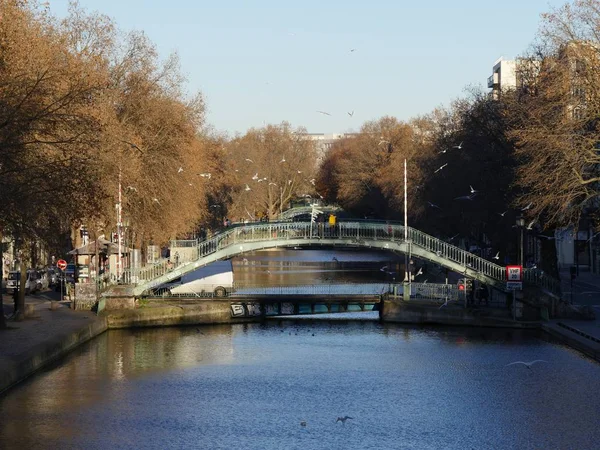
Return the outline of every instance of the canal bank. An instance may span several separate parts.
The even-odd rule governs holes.
[[[0,394],[33,374],[42,368],[63,357],[82,344],[101,334],[108,329],[108,323],[105,317],[99,317],[90,311],[75,311],[69,308],[68,303],[54,302],[33,297],[26,300],[31,312],[26,319],[20,322],[9,321],[6,329],[0,330]]]

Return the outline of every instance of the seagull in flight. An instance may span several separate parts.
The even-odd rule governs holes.
[[[415,275],[415,277],[423,274],[423,269],[421,266],[418,271]]]
[[[541,362],[547,363],[549,361],[541,360],[534,360],[530,362],[517,361],[506,365],[509,366],[514,365],[521,364],[525,365],[530,371],[532,366],[536,363]]]
[[[448,149],[445,149],[438,152],[440,154],[444,154],[446,153]]]
[[[499,260],[499,250],[497,253],[493,258],[493,259],[498,260]]]
[[[259,176],[258,178],[258,173],[254,173],[256,174],[252,177],[252,180],[258,180]]]
[[[453,240],[460,235],[459,234],[458,232],[457,234],[456,234],[448,239],[448,241],[452,241]]]
[[[469,195],[457,197],[453,200],[471,200],[471,202],[476,195],[477,194],[473,194]]]
[[[245,161],[252,163],[253,163],[253,160],[252,160],[248,158],[246,158]]]
[[[211,173],[201,173],[199,174],[202,178],[203,177],[210,179],[211,177]]]
[[[131,186],[127,186],[126,188],[127,190],[131,190],[137,192],[139,191],[135,188],[136,187]]]
[[[506,216],[504,215],[509,211],[507,210],[501,213],[496,213],[502,217]]]
[[[354,52],[357,50],[354,48],[350,50],[350,52]]]
[[[473,188],[472,185],[469,185],[471,194],[474,194],[478,192],[478,191]]]
[[[346,421],[346,420],[350,419],[353,420],[353,417],[347,416],[347,415],[343,417],[338,417],[336,421],[336,423],[341,421],[344,425]]]
[[[443,307],[448,306],[448,299],[446,296],[445,301],[438,309],[441,309]]]
[[[316,112],[324,115],[331,116],[331,114],[327,112],[318,110]]]
[[[532,205],[531,201],[528,205],[521,209],[521,211],[525,211],[530,209]]]
[[[179,167],[178,172],[179,173],[183,172],[184,169],[181,167]]]
[[[445,164],[444,164],[434,171],[434,174],[440,171],[448,165],[448,163],[447,163]]]
[[[277,186],[277,183],[273,182],[269,182],[269,186],[272,185]]]
[[[437,205],[433,203],[429,202],[427,202],[430,207],[440,209],[441,211],[441,208]]]
[[[531,222],[530,222],[526,228],[528,230],[532,230],[532,227],[536,221],[536,219],[535,219]]]
[[[463,142],[460,142],[460,144],[456,146],[455,146],[452,148],[462,149]]]
[[[158,199],[157,198],[153,198],[153,201],[159,204],[160,206],[160,203]]]
[[[282,163],[286,162],[285,156],[283,156],[281,161],[279,162]]]
[[[387,265],[382,267],[381,266],[380,271],[384,272],[387,271],[388,267]]]
[[[315,179],[314,178],[308,181],[311,183],[314,187],[315,183]]]
[[[252,189],[247,185],[249,184],[246,184],[245,191],[249,191]]]
[[[351,112],[346,113],[351,117],[353,117],[354,113],[354,110]]]

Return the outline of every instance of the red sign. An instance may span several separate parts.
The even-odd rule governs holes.
[[[64,270],[67,268],[67,262],[65,260],[61,259],[57,261],[57,264],[56,264],[59,269]]]
[[[518,265],[508,265],[510,266],[506,266],[506,277],[507,281],[515,281],[519,282],[522,281],[523,277],[523,270],[522,266]]]

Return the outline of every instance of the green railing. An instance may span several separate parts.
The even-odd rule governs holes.
[[[296,243],[301,240],[311,244],[324,240],[341,240],[350,241],[350,245],[371,246],[373,240],[394,243],[405,243],[404,226],[382,222],[340,221],[334,227],[326,223],[296,222],[254,223],[233,227],[208,239],[196,242],[197,257],[195,261],[177,262],[164,258],[153,264],[136,270],[126,270],[120,283],[141,285],[170,273],[179,276],[196,267],[197,262],[224,249],[230,249],[229,256],[244,252],[244,243],[261,242],[273,242],[277,244]],[[431,259],[442,262],[448,261],[460,266],[465,273],[469,270],[476,275],[480,274],[495,282],[500,288],[506,279],[505,268],[490,261],[408,226],[407,231],[407,251],[417,248],[428,251]],[[556,294],[560,293],[559,282],[539,271],[526,270],[525,281],[542,287]]]

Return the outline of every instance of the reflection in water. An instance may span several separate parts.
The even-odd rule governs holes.
[[[597,448],[600,399],[595,393],[600,390],[600,366],[572,351],[525,331],[406,327],[353,318],[368,318],[370,313],[290,320],[273,319],[261,324],[110,331],[84,346],[54,368],[44,371],[0,399],[0,442],[2,448],[234,448],[255,449],[310,448],[480,448]],[[509,362],[536,359],[548,360],[546,367],[506,367]],[[347,415],[355,418],[344,425],[334,419]]]

